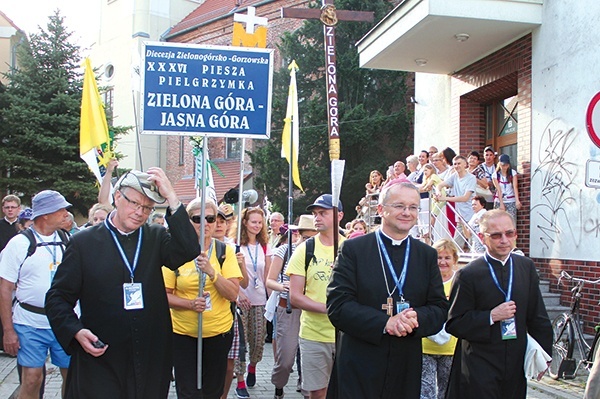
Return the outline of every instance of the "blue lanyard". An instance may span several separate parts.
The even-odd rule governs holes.
[[[513,264],[512,257],[509,257],[510,261],[509,268],[509,279],[507,292],[504,291],[499,283],[499,282],[491,264],[490,263],[487,258],[487,255],[484,258],[489,267],[490,273],[494,282],[499,290],[505,295],[506,302],[511,301],[513,278]]]
[[[257,275],[258,255],[258,246],[261,244],[257,242],[256,246],[255,247],[255,254],[253,258],[252,254],[251,254],[249,245],[247,245],[248,253],[251,259],[251,263],[252,263],[255,275]]]
[[[31,227],[29,227],[35,236],[40,242],[42,244],[39,246],[44,246],[47,251],[52,255],[53,261],[53,265],[56,265],[56,245],[53,245],[53,251],[51,251],[47,242],[44,242],[40,235]],[[51,242],[56,243],[57,241],[57,232],[55,231],[52,239],[53,241]]]
[[[383,254],[385,258],[387,266],[393,278],[399,294],[400,298],[403,299],[403,287],[405,282],[407,271],[409,257],[410,251],[410,239],[411,238],[407,237],[407,245],[406,249],[403,269],[399,279],[398,278],[388,254],[386,249],[381,238],[381,231],[379,230],[376,235],[378,243]]]
[[[135,254],[134,256],[133,265],[131,265],[116,235],[108,225],[107,218],[104,222],[106,227],[112,236],[113,239],[124,263],[130,272],[131,283],[135,282],[134,281],[134,273],[137,266],[138,261],[141,247],[143,230],[141,227],[139,230],[139,234],[138,241]]]

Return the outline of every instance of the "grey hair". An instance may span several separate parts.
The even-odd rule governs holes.
[[[406,163],[409,164],[418,164],[418,156],[416,155],[411,155],[406,158]]]
[[[200,198],[196,198],[193,200],[187,205],[186,210],[189,216],[193,216],[191,215],[196,211],[201,209],[202,203],[202,199]],[[218,208],[216,204],[212,201],[207,199],[205,202],[205,208],[209,208],[213,210],[216,216],[218,212]]]
[[[399,187],[402,188],[406,188],[414,190],[420,197],[420,192],[418,188],[413,184],[407,181],[401,181],[403,182],[394,183],[385,186],[382,190],[379,197],[379,203],[380,205],[385,204],[388,196],[388,192],[393,188]]]
[[[514,228],[514,221],[509,213],[503,210],[498,209],[494,209],[486,212],[482,215],[479,221],[480,232],[483,233],[487,232],[489,225],[489,221],[495,219],[505,216],[510,218]]]

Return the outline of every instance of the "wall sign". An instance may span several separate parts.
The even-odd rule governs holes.
[[[597,147],[600,147],[600,93],[597,93],[591,100],[586,113],[586,125],[588,133],[591,139]]]
[[[266,139],[270,136],[273,65],[273,49],[231,47],[155,42],[146,42],[143,47],[142,90],[143,99],[140,114],[142,134],[181,135],[191,136],[196,135],[223,136]]]

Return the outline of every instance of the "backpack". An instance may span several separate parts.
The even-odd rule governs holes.
[[[314,260],[316,263],[316,258],[314,254],[315,248],[315,241],[314,237],[311,237],[305,241],[306,245],[305,250],[306,248],[305,255],[305,277],[304,292],[306,292],[306,286],[308,278],[307,275],[307,271],[309,267],[311,261]]]
[[[315,248],[315,242],[314,237],[310,237],[310,238],[306,240],[305,264],[305,274],[306,274],[311,261],[314,260],[316,263],[316,258],[314,254]]]
[[[42,242],[38,243],[36,239],[32,230],[29,228],[24,230],[19,233],[27,237],[30,243],[27,252],[26,257],[23,262],[20,266],[22,266],[26,259],[31,256],[35,253],[38,247],[47,246],[60,246],[62,252],[64,253],[65,248],[69,240],[69,233],[61,229],[57,230],[58,235],[61,241],[59,242]]]
[[[61,241],[59,242],[42,242],[38,243],[31,228],[27,228],[19,233],[27,237],[30,243],[27,252],[26,256],[23,261],[19,266],[19,274],[20,276],[20,271],[25,261],[35,253],[38,247],[47,246],[60,246],[61,250],[64,256],[64,251],[69,239],[70,234],[62,229],[56,231]],[[42,315],[46,315],[44,308],[31,305],[18,301],[15,296],[13,300],[13,306],[17,301],[21,307],[30,312]]]
[[[226,245],[224,242],[215,239],[215,246],[216,254],[215,254],[219,263],[219,264],[221,271],[226,257]],[[180,274],[179,273],[179,269],[176,269],[174,272],[177,278]]]

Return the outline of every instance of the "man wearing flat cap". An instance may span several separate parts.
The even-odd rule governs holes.
[[[76,234],[70,242],[63,261],[46,296],[46,311],[52,327],[62,347],[72,356],[66,386],[65,398],[167,398],[171,374],[171,349],[172,327],[161,269],[163,265],[173,270],[198,256],[200,252],[198,236],[163,170],[159,168],[150,168],[146,173],[131,171],[122,176],[115,186],[114,199],[115,209],[104,222]],[[165,201],[169,204],[166,219],[170,227],[169,232],[161,226],[145,224],[155,205]],[[71,310],[78,300],[81,308],[80,318]]]
[[[34,252],[29,255],[30,241],[24,234],[18,234],[10,240],[4,250],[0,263],[0,312],[4,333],[3,339],[5,352],[17,357],[18,364],[22,366],[20,398],[38,398],[43,378],[43,368],[49,351],[53,365],[59,366],[63,379],[63,387],[69,365],[69,357],[61,347],[52,331],[44,309],[44,298],[63,258],[64,245],[58,231],[69,215],[66,209],[71,206],[59,192],[46,190],[37,194],[32,201],[32,214],[33,224],[30,228],[37,245]],[[12,310],[12,293],[16,290],[17,305]]]

